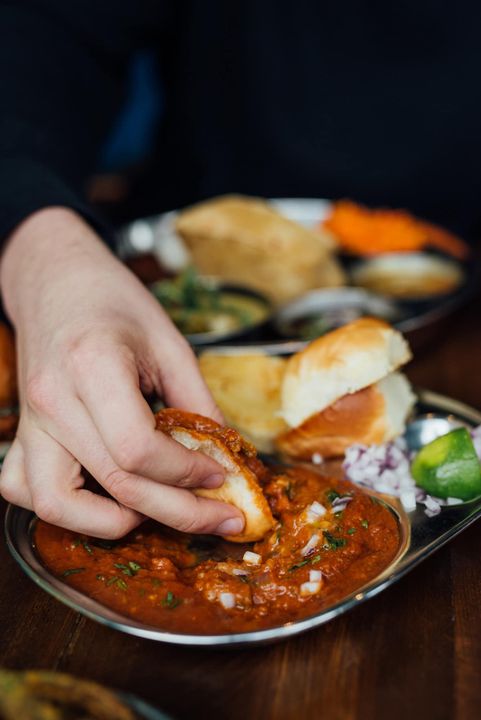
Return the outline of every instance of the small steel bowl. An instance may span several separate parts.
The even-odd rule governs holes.
[[[438,254],[423,252],[416,253],[387,253],[355,263],[350,270],[350,277],[354,285],[378,292],[401,301],[418,301],[427,300],[448,295],[456,291],[463,283],[465,279],[465,274],[461,264]]]
[[[392,323],[402,318],[402,312],[398,305],[392,300],[370,292],[361,288],[337,288],[314,290],[283,306],[274,316],[273,323],[278,333],[284,337],[294,339],[301,337],[301,330],[300,323],[304,320],[308,321],[317,317],[325,321],[320,334],[341,326],[363,316],[370,316],[379,318]],[[302,338],[313,339],[315,336]]]
[[[409,450],[413,451],[417,451],[427,444],[459,427],[470,427],[453,416],[428,413],[418,417],[407,424],[404,436]]]
[[[252,299],[265,307],[265,315],[258,320],[244,326],[224,332],[213,331],[209,332],[186,334],[184,336],[193,347],[244,340],[254,340],[262,334],[262,330],[266,327],[271,320],[273,311],[270,301],[262,294],[247,287],[223,282],[219,281],[215,278],[207,278],[201,277],[202,281],[207,283],[219,290]],[[154,283],[148,287],[155,296],[154,289],[156,283]]]

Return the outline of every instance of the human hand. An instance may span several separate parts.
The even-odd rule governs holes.
[[[87,224],[74,212],[61,208],[47,208],[29,217],[14,232],[5,248],[0,267],[0,280],[5,306],[16,329],[21,416],[16,439],[7,455],[0,478],[0,493],[10,502],[34,510],[41,519],[75,531],[107,538],[121,537],[148,516],[182,531],[235,535],[241,532],[245,521],[240,511],[230,505],[195,496],[188,488],[221,486],[224,472],[216,462],[201,453],[190,451],[155,429],[154,417],[141,393],[156,391],[168,405],[220,419],[219,412],[201,377],[192,350],[148,291],[107,249]],[[81,465],[104,487],[110,497],[94,493],[84,487]]]

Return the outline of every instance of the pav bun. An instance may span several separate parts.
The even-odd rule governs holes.
[[[189,250],[193,263],[202,275],[215,276],[227,282],[239,283],[263,293],[274,303],[284,303],[311,289],[319,287],[336,287],[345,284],[346,276],[333,251],[335,244],[331,235],[321,230],[311,230],[283,216],[264,200],[237,195],[227,195],[202,202],[180,212],[176,220],[175,228]]]
[[[273,452],[275,438],[289,428],[279,414],[281,402],[280,397],[281,385],[286,363],[284,358],[271,356],[261,353],[251,353],[243,355],[229,355],[215,354],[215,350],[210,350],[199,357],[199,363],[202,374],[228,425],[236,429],[244,438],[253,443],[259,451],[268,453]]]
[[[341,456],[349,446],[355,443],[376,444],[388,441],[402,433],[404,429],[404,422],[414,404],[415,400],[408,381],[401,373],[395,372],[375,383],[355,392],[345,395],[326,408],[312,415],[298,426],[277,437],[277,447],[282,453],[294,458],[304,460],[311,460],[313,455],[317,454],[324,458]]]
[[[255,471],[256,464],[262,471],[263,467],[257,458],[255,448],[244,440],[235,430],[223,427],[210,418],[167,407],[156,414],[156,427],[189,449],[201,452],[211,457],[225,469],[225,480],[221,487],[214,489],[197,488],[192,491],[197,495],[231,504],[241,510],[245,518],[245,526],[242,534],[235,536],[229,536],[225,539],[235,542],[249,542],[261,540],[270,529],[274,526],[275,522],[266,499],[259,484]]]
[[[297,428],[314,415],[319,414],[345,396],[351,395],[385,378],[411,358],[411,353],[409,347],[401,334],[383,321],[371,318],[361,318],[315,340],[288,361],[284,375],[281,394],[281,415],[291,428]]]

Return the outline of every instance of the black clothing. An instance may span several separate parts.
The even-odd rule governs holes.
[[[403,0],[394,4],[373,0],[243,0],[239,2],[216,0],[14,0],[0,3],[0,236],[4,236],[25,216],[42,206],[58,204],[75,208],[93,223],[97,221],[83,199],[83,187],[121,102],[127,62],[135,49],[156,47],[166,105],[150,174],[139,189],[141,213],[158,212],[217,194],[234,191],[265,196],[347,197],[374,205],[404,207],[467,235],[481,225],[481,4],[460,0]]]

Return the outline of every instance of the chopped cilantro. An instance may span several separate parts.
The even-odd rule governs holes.
[[[77,574],[82,572],[86,570],[83,566],[78,568],[73,568],[65,570],[62,574],[62,577],[67,577],[71,575]]]
[[[118,588],[123,590],[126,591],[128,587],[126,581],[121,578],[117,576],[112,576],[106,583],[107,587],[115,584]]]
[[[346,539],[342,538],[336,537],[327,531],[323,531],[323,534],[326,541],[326,545],[324,547],[328,548],[332,550],[336,550],[345,546],[347,543]]]
[[[327,490],[326,496],[328,501],[332,504],[334,500],[340,497],[340,494],[336,491],[332,489],[328,491]]]
[[[367,529],[369,526],[369,522],[365,519],[364,518],[361,522],[361,526],[365,529]]]
[[[314,563],[318,562],[321,558],[321,555],[317,554],[317,555],[307,558],[300,562],[289,567],[287,571],[291,572],[300,568],[310,563]]]
[[[178,598],[170,591],[168,591],[166,597],[162,601],[162,606],[170,609],[174,609],[182,603],[182,599]]]
[[[356,531],[356,528],[352,527],[348,529],[347,532],[349,535],[353,535]]]
[[[120,563],[114,563],[114,567],[121,570],[123,574],[133,578],[142,567],[137,563],[129,560],[128,565]]]
[[[93,553],[92,549],[86,540],[82,540],[82,545],[88,554],[92,555]]]

